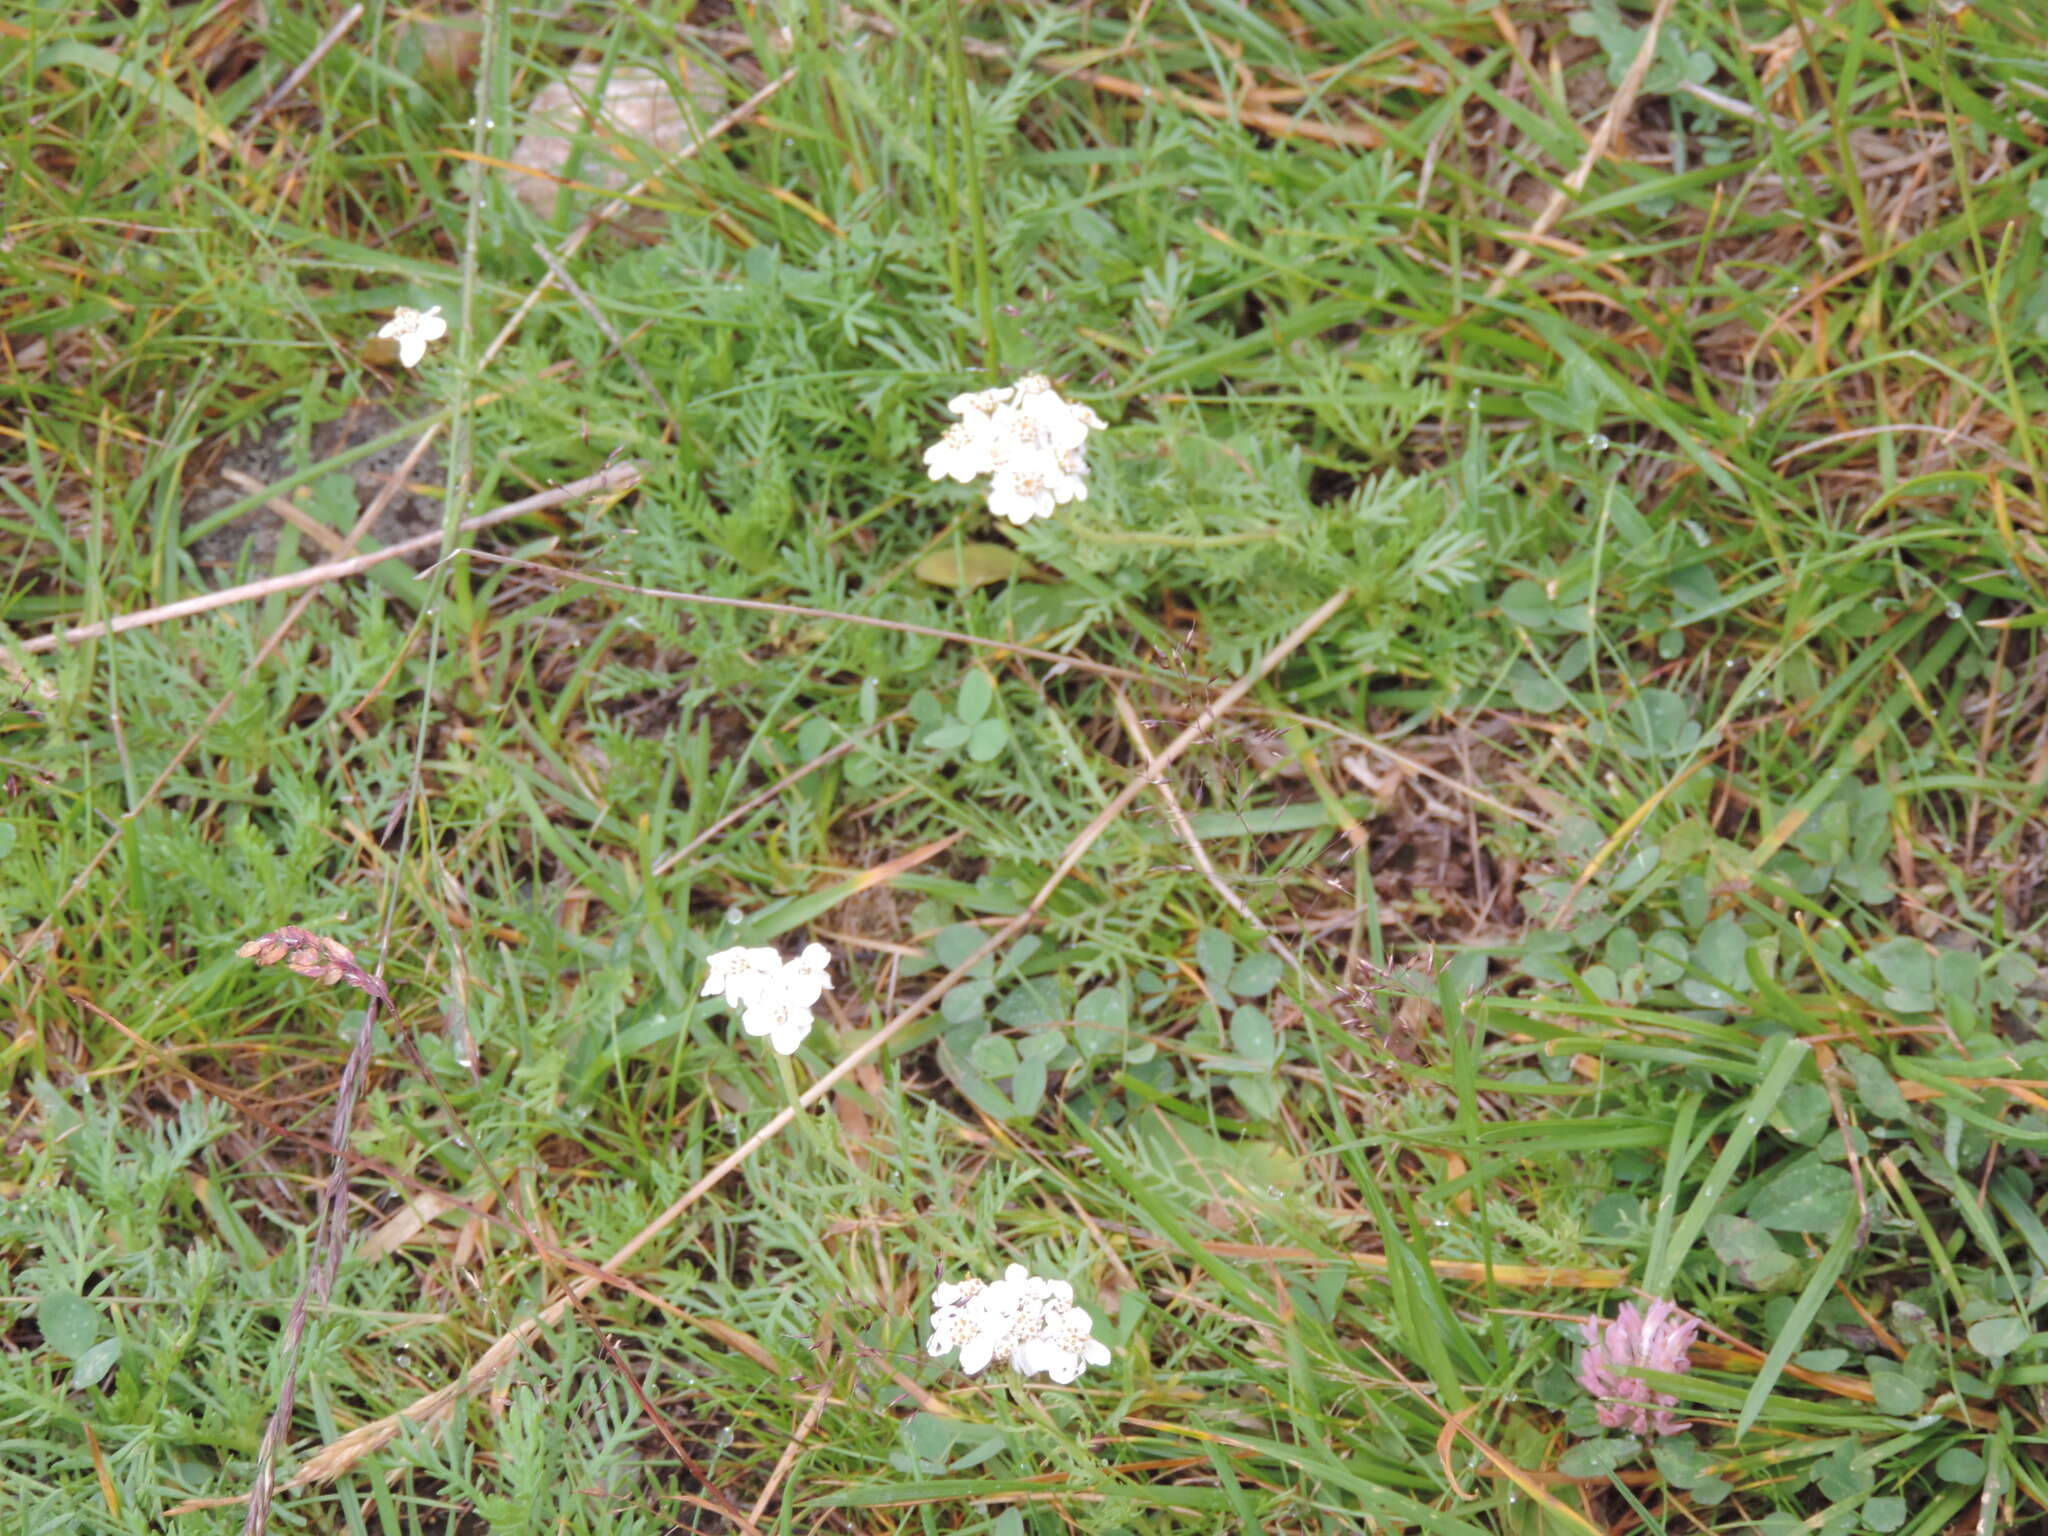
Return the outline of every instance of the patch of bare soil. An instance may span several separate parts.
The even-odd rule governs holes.
[[[355,460],[287,494],[273,496],[257,508],[198,535],[190,547],[202,574],[223,585],[234,579],[246,558],[248,571],[260,574],[276,569],[279,547],[289,526],[305,564],[341,557],[345,531],[333,526],[338,512],[352,523],[382,492],[411,447],[400,441]],[[316,426],[302,438],[294,421],[280,411],[265,425],[235,440],[219,439],[197,451],[185,466],[181,524],[191,529],[292,474],[330,459],[393,430],[400,423],[382,406],[361,403],[340,418]],[[439,453],[430,449],[382,510],[358,551],[435,531],[441,527],[443,472]],[[417,570],[435,558],[431,549],[409,558]]]

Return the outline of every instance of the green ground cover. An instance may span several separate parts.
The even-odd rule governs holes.
[[[2044,396],[2048,28],[2028,5],[1861,0],[1277,0],[425,10],[31,3],[0,22],[0,997],[0,1527],[25,1533],[242,1531],[279,1395],[295,1380],[268,1528],[348,1533],[931,1532],[1992,1532],[2048,1519],[2048,1064]],[[954,396],[1034,372],[1097,412],[1086,497],[1015,529],[921,462]],[[933,1287],[1015,1263],[1071,1283],[1112,1357],[1069,1385],[927,1357]],[[1582,1322],[1661,1296],[1702,1320],[1671,1435],[1628,1435],[1576,1382]],[[699,989],[716,950],[817,942],[835,979],[800,1050],[780,1057]],[[446,551],[107,634],[106,621],[437,531]],[[390,996],[261,967],[237,949],[288,924],[348,945]],[[372,340],[400,305],[450,322],[414,369]],[[349,1109],[332,1292],[320,1222],[336,1106]],[[540,120],[534,98],[565,83],[644,114]]]

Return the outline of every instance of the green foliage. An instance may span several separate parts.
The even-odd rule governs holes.
[[[1618,86],[1635,62],[1646,39],[1645,31],[1626,24],[1615,0],[1588,0],[1588,6],[1571,17],[1571,30],[1578,35],[1596,38],[1606,55],[1609,82]],[[1658,95],[1671,94],[1687,83],[1704,83],[1714,78],[1717,64],[1711,54],[1688,49],[1680,26],[1666,26],[1658,36],[1656,51],[1643,77],[1641,90]]]
[[[329,28],[323,7],[32,7],[9,20],[0,500],[7,1166],[0,1169],[0,1505],[24,1532],[232,1532],[283,1372],[278,1336],[311,1271],[329,1109],[358,1001],[237,962],[239,941],[302,920],[379,960],[393,993],[350,1144],[350,1248],[309,1332],[287,1462],[459,1375],[567,1279],[562,1257],[601,1263],[1041,889],[1073,840],[1143,760],[1112,687],[1160,744],[1340,588],[1350,601],[1107,830],[1011,942],[522,1350],[489,1391],[277,1508],[275,1530],[655,1532],[754,1508],[763,1529],[888,1522],[1007,1535],[1188,1529],[1939,1531],[2019,1522],[2048,1501],[2032,1441],[2048,1348],[2040,811],[2043,272],[2038,23],[2009,7],[1887,8],[1670,7],[1633,114],[1542,240],[1527,234],[1646,39],[1644,6],[1486,7],[951,7],[917,0],[843,31],[836,7],[720,14],[590,8],[449,20],[479,56],[445,70],[419,17],[373,8],[263,117],[256,107]],[[632,499],[560,506],[478,536],[489,559],[329,586],[272,652],[282,594],[33,657],[12,642],[215,585],[199,541],[283,497],[318,529],[353,525],[363,463],[433,428],[446,466],[407,488],[457,516],[634,460]],[[569,175],[653,179],[553,280],[543,262],[596,197],[536,216],[504,180],[535,85],[591,60],[713,84],[733,106],[795,70],[757,110],[682,160],[578,130]],[[919,464],[951,394],[1030,370],[1101,412],[1088,499],[1016,530]],[[928,1282],[1018,1262],[1070,1279],[1116,1357],[1069,1389],[958,1375],[923,1354]],[[1632,1287],[1676,1299],[1757,1357],[1657,1380],[1695,1427],[1653,1445],[1604,1427],[1574,1379],[1579,1329]],[[768,1059],[700,998],[703,956],[733,935],[831,945],[837,984],[803,1053]],[[418,371],[373,370],[360,344],[400,302],[469,318]],[[275,465],[203,515],[186,489],[259,438]],[[319,461],[312,429],[370,400],[394,425]],[[318,541],[294,527],[241,573],[297,570]],[[547,278],[506,348],[484,348]]]
[[[919,744],[943,755],[961,752],[970,763],[989,763],[1002,754],[1010,738],[1009,726],[999,713],[992,714],[997,692],[987,673],[974,668],[966,672],[950,712],[930,693],[920,692],[912,697],[910,708],[912,719],[925,728]]]

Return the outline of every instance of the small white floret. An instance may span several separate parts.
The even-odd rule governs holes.
[[[743,1030],[751,1036],[765,1036],[774,1050],[783,1055],[793,1054],[811,1030],[814,1020],[808,1005],[797,1003],[784,994],[758,999],[744,1010],[741,1021]]]
[[[1020,380],[1015,389],[1015,403],[1019,417],[1028,422],[1056,455],[1081,449],[1091,430],[1100,430],[1106,425],[1092,409],[1083,404],[1064,400],[1044,376],[1032,375]]]
[[[821,945],[813,944],[806,948],[798,958],[783,967],[777,983],[780,995],[786,1002],[805,1009],[815,1006],[824,991],[832,985],[827,969],[830,958],[829,952]]]
[[[1039,517],[1049,516],[1060,502],[1049,482],[1037,470],[1006,467],[994,477],[988,494],[991,513],[1021,527]]]
[[[429,344],[446,336],[449,328],[437,305],[423,312],[403,306],[396,307],[393,318],[377,331],[378,338],[397,341],[400,361],[408,369],[415,367],[424,357]]]
[[[699,996],[720,995],[729,1006],[745,1007],[779,976],[781,965],[779,956],[773,948],[736,946],[711,955],[707,961],[707,977]]]
[[[964,418],[989,417],[1001,406],[1009,402],[1015,392],[1012,387],[998,387],[983,391],[955,396],[947,402],[947,409],[953,414]]]
[[[930,477],[935,480],[950,478],[962,484],[969,483],[992,469],[994,462],[991,443],[986,433],[976,433],[963,423],[956,423],[945,432],[939,440],[925,449],[923,457]]]

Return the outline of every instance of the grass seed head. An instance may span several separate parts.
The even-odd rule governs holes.
[[[388,992],[382,982],[359,966],[352,951],[338,941],[295,926],[286,926],[245,943],[236,950],[239,956],[266,967],[283,962],[292,972],[323,985],[346,984],[388,1004]]]

